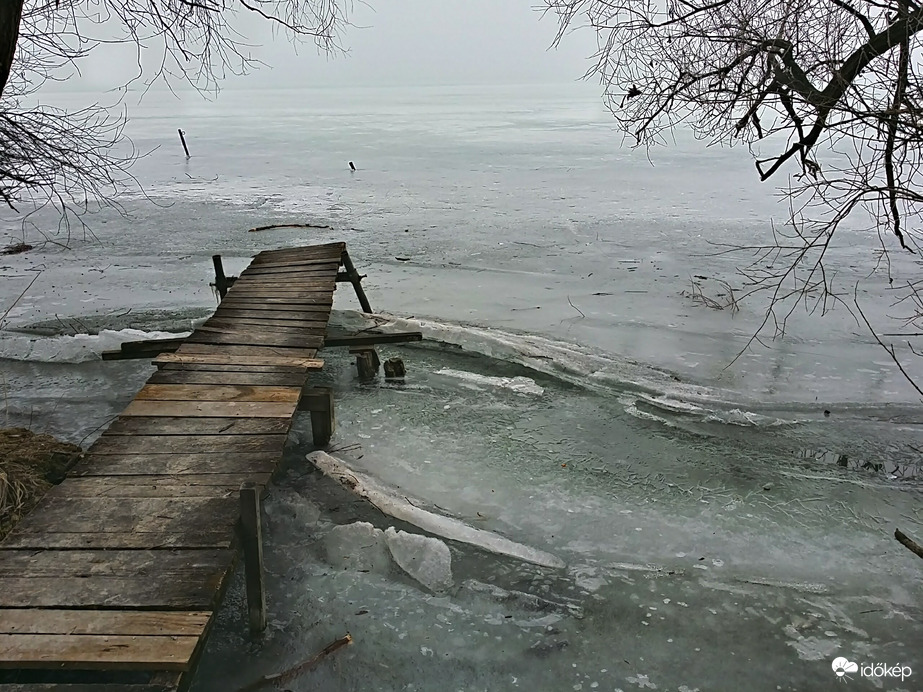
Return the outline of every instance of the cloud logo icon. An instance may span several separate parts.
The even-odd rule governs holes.
[[[843,678],[848,673],[856,673],[860,669],[856,663],[850,661],[844,657],[838,657],[832,661],[832,668],[837,677]]]

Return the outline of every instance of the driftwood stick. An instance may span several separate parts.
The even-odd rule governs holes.
[[[253,692],[268,684],[281,685],[286,684],[300,675],[311,670],[325,658],[339,649],[352,642],[352,636],[348,633],[343,637],[337,639],[311,658],[285,671],[265,676],[242,688],[237,692]]]
[[[328,225],[305,224],[299,223],[284,223],[282,224],[275,224],[251,228],[248,232],[256,232],[280,228],[297,228],[320,229],[331,229],[332,227]]]
[[[919,557],[923,559],[923,547],[907,536],[898,529],[895,529],[894,537],[897,540],[908,549]]]

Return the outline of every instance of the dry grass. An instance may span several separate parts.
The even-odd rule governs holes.
[[[62,480],[66,471],[82,452],[78,446],[61,442],[48,435],[35,434],[24,428],[0,429],[0,540],[8,533],[20,518],[30,511],[49,488]]]

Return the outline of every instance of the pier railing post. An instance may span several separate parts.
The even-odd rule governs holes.
[[[260,499],[260,487],[252,482],[244,482],[240,489],[240,522],[245,574],[249,626],[251,633],[260,633],[266,628],[266,607],[262,553],[262,541]]]
[[[213,261],[215,272],[215,287],[218,292],[221,299],[225,298],[228,288],[228,281],[224,272],[221,255],[213,255]]]
[[[361,278],[351,260],[346,249],[341,254],[341,262],[349,279],[353,286],[363,312],[368,313],[373,312],[367,297],[364,292],[361,286]]]

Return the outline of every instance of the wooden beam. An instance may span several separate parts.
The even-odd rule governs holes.
[[[246,590],[249,622],[251,633],[260,633],[266,629],[266,604],[264,584],[260,503],[260,489],[254,482],[244,482],[240,488],[240,513],[241,541],[244,559]]]
[[[422,332],[408,332],[390,333],[374,332],[344,333],[328,332],[324,338],[323,347],[338,347],[371,346],[384,343],[400,343],[422,341]]]

